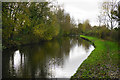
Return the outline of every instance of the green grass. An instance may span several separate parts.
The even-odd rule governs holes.
[[[119,69],[120,71],[120,48],[117,42],[105,41],[107,40],[100,39],[93,37],[81,35],[79,36],[87,39],[88,39],[94,43],[96,47],[89,56],[80,66],[77,71],[71,78],[71,79],[76,78],[94,78],[92,77],[99,78],[120,78],[120,77],[119,73],[120,75]]]

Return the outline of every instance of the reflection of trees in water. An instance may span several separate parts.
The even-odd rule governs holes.
[[[39,45],[33,45],[31,46],[27,46],[23,47],[20,49],[21,53],[24,53],[26,57],[26,62],[23,63],[27,65],[22,68],[25,68],[25,71],[24,69],[25,73],[25,75],[26,73],[28,77],[30,77],[34,78],[39,76],[42,77],[46,77],[45,73],[46,75],[45,69],[46,67],[44,65],[46,58],[45,60],[45,56],[44,52]],[[24,67],[28,67],[26,68]]]
[[[71,38],[70,43],[70,49],[74,48],[78,43],[78,39],[77,41],[78,38],[74,37],[76,38]]]
[[[81,46],[81,44],[84,48],[85,46],[85,50],[89,50],[89,48],[91,44],[89,42],[78,37],[72,37],[71,40],[71,47],[70,48],[72,48],[73,47],[74,49],[74,46],[79,45],[77,46]]]
[[[79,40],[78,38],[78,45],[82,45],[85,49],[87,51],[88,51],[91,44],[87,41],[80,38]]]
[[[20,52],[20,58],[21,56],[20,61],[21,59],[20,64],[19,74],[18,72],[17,74],[18,76],[16,77],[25,77],[23,78],[29,77],[27,78],[32,77],[32,78],[37,77],[42,77],[53,76],[52,73],[52,71],[49,71],[51,67],[49,66],[53,66],[53,68],[57,66],[59,66],[63,67],[64,63],[64,59],[68,57],[69,55],[70,50],[76,46],[77,44],[78,46],[82,45],[84,46],[86,50],[88,50],[90,45],[88,42],[82,39],[78,39],[78,37],[68,38],[70,37],[64,37],[58,40],[55,40],[44,42],[38,45],[38,44],[35,45],[23,46],[19,48]],[[9,52],[7,56],[4,57],[7,57],[7,60],[2,60],[4,61],[6,62],[5,64],[4,67],[3,65],[4,69],[3,74],[8,74],[4,77],[9,76],[14,74],[14,70],[11,71],[11,74],[6,70],[10,69],[14,69],[13,67],[9,68],[8,65],[9,67],[9,62],[7,62],[6,61],[10,61],[10,56],[12,56],[11,59],[12,57],[12,62],[14,62],[14,55],[12,50],[11,52]],[[10,53],[12,54],[9,54]],[[7,63],[7,66],[6,64]]]
[[[16,75],[14,68],[14,54],[13,56],[14,50],[4,50],[2,53],[2,78],[6,78],[13,77],[15,75]]]

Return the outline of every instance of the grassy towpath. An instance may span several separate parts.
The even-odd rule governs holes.
[[[71,79],[78,78],[120,78],[120,49],[119,45],[115,42],[108,41],[100,39],[93,37],[86,36],[82,35],[79,36],[87,39],[93,42],[94,43],[96,48],[95,48],[89,56],[80,66],[76,72],[71,78]]]

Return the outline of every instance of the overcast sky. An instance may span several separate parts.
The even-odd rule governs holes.
[[[98,25],[97,16],[99,15],[99,11],[100,9],[99,8],[100,4],[99,6],[100,0],[56,0],[59,2],[57,3],[64,6],[62,7],[66,10],[65,11],[69,13],[72,18],[73,16],[76,21],[77,24],[79,19],[79,22],[82,22],[86,20],[87,18],[89,20],[91,25],[93,26],[94,25]]]

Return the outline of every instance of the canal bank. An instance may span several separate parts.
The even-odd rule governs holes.
[[[80,35],[80,37],[87,39],[94,43],[96,48],[95,48],[89,56],[80,66],[77,70],[75,74],[71,77],[71,79],[78,78],[120,78],[120,77],[119,73],[120,75],[119,69],[120,71],[120,49],[119,45],[115,42],[108,41],[100,39],[93,37],[86,36]]]

